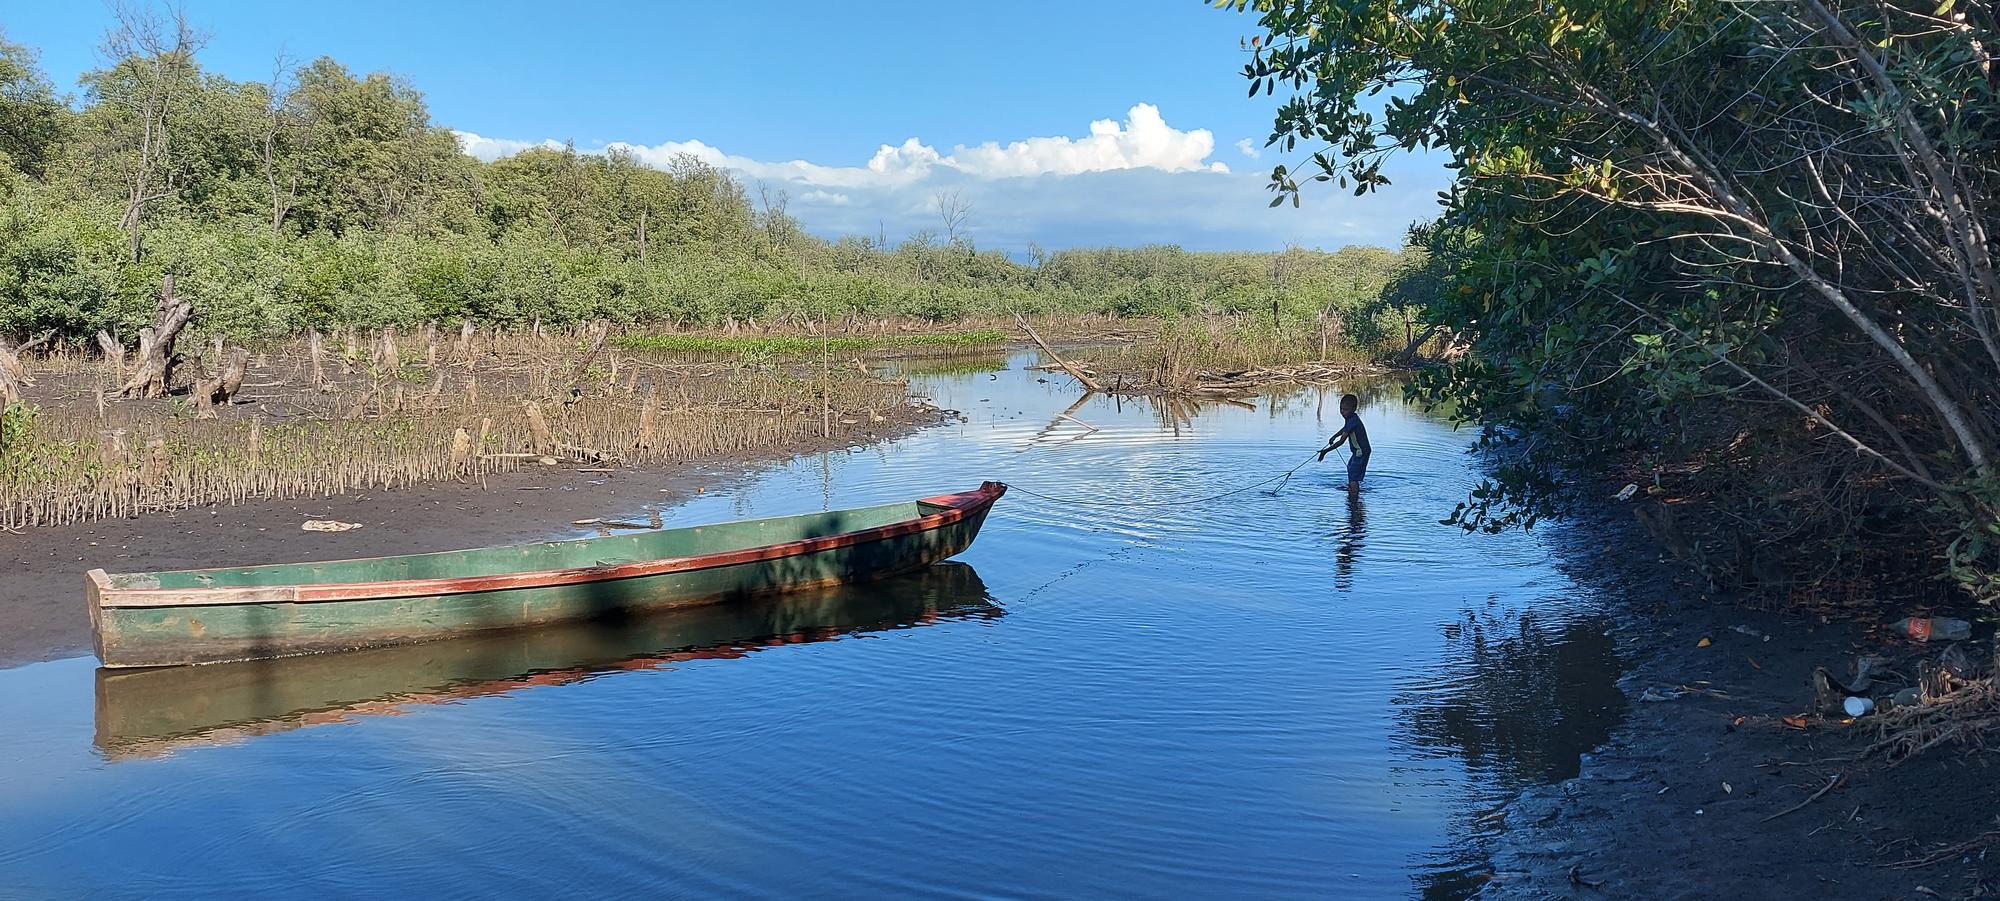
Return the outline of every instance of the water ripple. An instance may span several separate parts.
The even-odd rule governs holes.
[[[34,895],[215,895],[597,895],[953,897],[1453,895],[1477,868],[1486,815],[1516,787],[1568,774],[1620,716],[1616,659],[1596,614],[1532,536],[1467,536],[1436,522],[1477,480],[1464,435],[1401,405],[1393,386],[1358,385],[1376,453],[1362,490],[1348,493],[1341,459],[1303,466],[1289,481],[1193,503],[1297,467],[1337,426],[1337,389],[1314,389],[1176,417],[1144,401],[1076,397],[1015,362],[1008,373],[915,376],[940,406],[965,411],[968,419],[878,447],[806,457],[670,512],[674,525],[855,506],[1005,481],[1022,488],[999,503],[963,566],[904,581],[579,633],[557,629],[497,641],[314,659],[275,668],[267,691],[231,698],[205,688],[202,673],[107,678],[68,662],[0,673],[0,720],[25,724],[0,749],[20,772],[0,804],[0,882]]]

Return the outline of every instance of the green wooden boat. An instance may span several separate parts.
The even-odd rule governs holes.
[[[743,658],[769,648],[958,620],[999,618],[1003,613],[971,566],[950,561],[876,582],[794,592],[732,603],[664,610],[616,622],[576,622],[531,629],[491,630],[447,641],[211,665],[97,670],[95,744],[112,761],[157,757],[193,748],[242,742],[264,735],[382,715],[404,714],[432,705],[579,682],[607,673],[668,669],[689,661]]]
[[[976,490],[872,507],[532,545],[340,561],[120,575],[93,569],[85,580],[97,655],[105,667],[145,667],[258,659],[435,640],[485,630],[624,616],[645,610],[707,603],[878,578],[916,570],[959,554],[971,544],[1006,485],[988,481]]]

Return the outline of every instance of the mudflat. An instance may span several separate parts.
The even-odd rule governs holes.
[[[1628,673],[1619,685],[1633,704],[1607,744],[1587,758],[1575,779],[1528,789],[1507,809],[1481,898],[1780,899],[1990,897],[2000,890],[2000,855],[1982,850],[2000,827],[2000,787],[1993,752],[1944,744],[1897,763],[1867,751],[1883,736],[1874,718],[1823,717],[1812,711],[1814,667],[1840,673],[1860,654],[1882,657],[1894,672],[1914,674],[1918,660],[1939,656],[1943,642],[1918,643],[1889,634],[1872,621],[1766,611],[1707,594],[1689,568],[1662,556],[1622,505],[1588,506],[1560,528],[1567,571],[1583,585],[1609,586],[1616,641]],[[1990,655],[1994,648],[1977,636],[1963,650]]]
[[[429,483],[405,489],[326,498],[261,500],[232,506],[204,506],[128,519],[104,520],[0,534],[0,667],[92,653],[82,585],[84,573],[93,568],[127,572],[292,562],[439,551],[594,535],[594,528],[572,524],[589,518],[646,522],[649,511],[659,511],[670,525],[672,505],[703,490],[716,490],[770,463],[768,459],[746,456],[684,466],[619,469],[609,472],[579,472],[576,465],[551,466],[494,475],[483,482]],[[338,532],[310,532],[300,527],[312,519],[361,524],[362,528]]]

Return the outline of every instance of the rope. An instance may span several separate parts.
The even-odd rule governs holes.
[[[1296,472],[1318,459],[1318,451],[1287,471],[1258,482],[1206,497],[1191,499],[1179,499],[1159,501],[1113,501],[1065,498],[1040,493],[1009,482],[1008,489],[1059,504],[1086,506],[1122,507],[1144,507],[1186,505],[1204,503],[1229,497],[1256,489],[1275,482],[1282,482],[1271,494],[1282,491]]]

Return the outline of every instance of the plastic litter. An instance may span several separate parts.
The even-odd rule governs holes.
[[[1744,625],[1731,626],[1732,631],[1766,642],[1772,640],[1770,636],[1755,629]]]
[[[1853,665],[1854,676],[1849,679],[1841,679],[1824,667],[1815,667],[1811,680],[1815,709],[1825,715],[1832,716],[1837,711],[1843,709],[1847,699],[1868,693],[1873,686],[1875,673],[1886,665],[1880,657],[1864,656],[1856,660]]]
[[[1925,642],[1935,639],[1942,640],[1963,640],[1970,637],[1971,623],[1962,619],[1943,617],[1907,617],[1892,624],[1891,629],[1916,641]]]
[[[1619,501],[1628,501],[1636,494],[1639,489],[1638,485],[1634,483],[1628,483],[1615,495],[1615,499]]]
[[[1976,668],[1960,645],[1950,645],[1938,656],[1938,665],[1943,672],[1960,681],[1969,681],[1977,676]]]
[[[1858,697],[1847,697],[1843,704],[1843,708],[1848,715],[1854,717],[1861,717],[1873,712],[1876,706],[1874,701],[1866,698]]]
[[[362,524],[325,520],[312,520],[302,523],[301,530],[311,532],[343,532],[362,528]]]

